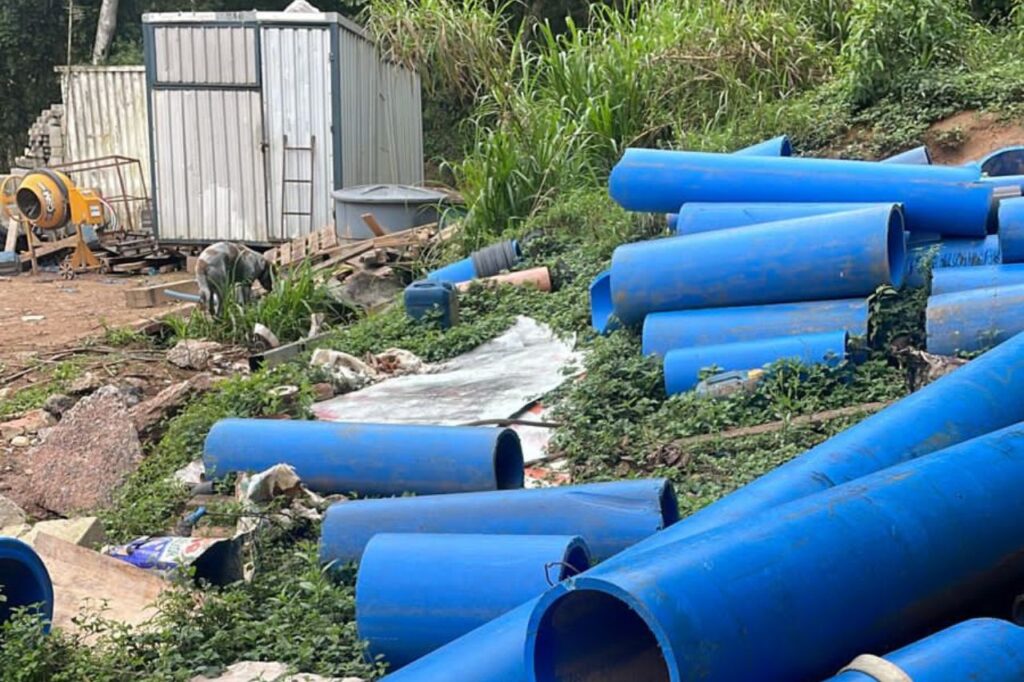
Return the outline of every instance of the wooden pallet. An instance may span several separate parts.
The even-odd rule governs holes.
[[[271,249],[264,254],[266,259],[282,268],[286,268],[306,260],[315,262],[328,257],[328,252],[338,247],[340,243],[336,232],[332,225],[315,232]]]

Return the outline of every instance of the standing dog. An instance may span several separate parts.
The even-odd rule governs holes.
[[[213,316],[219,317],[223,311],[225,297],[238,287],[240,302],[244,305],[251,300],[253,282],[258,280],[266,292],[272,289],[272,275],[270,263],[260,254],[242,245],[229,242],[218,242],[204,249],[198,258],[196,266],[196,278],[198,285],[201,305]]]

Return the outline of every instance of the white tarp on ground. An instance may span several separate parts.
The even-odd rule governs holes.
[[[515,325],[498,337],[465,354],[437,366],[434,373],[403,376],[387,380],[356,392],[346,394],[314,405],[313,412],[321,420],[386,423],[417,423],[455,425],[477,421],[509,418],[517,415],[534,402],[559,386],[581,365],[582,355],[573,350],[574,339],[561,339],[547,326],[527,317],[519,317]],[[516,427],[524,441],[546,440],[547,433],[535,434],[529,432],[546,430]],[[529,461],[542,454],[533,447],[523,447]]]

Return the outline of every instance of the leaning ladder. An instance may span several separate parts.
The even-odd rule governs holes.
[[[283,169],[282,173],[281,234],[282,239],[288,239],[293,236],[287,232],[288,216],[308,217],[309,224],[308,233],[313,233],[314,185],[316,154],[316,137],[311,135],[309,147],[295,146],[289,146],[288,138],[286,134],[283,140],[283,151],[282,155]],[[296,207],[300,210],[288,210],[288,187],[295,186],[308,186],[308,210],[301,210],[301,206]],[[297,156],[304,153],[309,155],[309,178],[289,178],[289,155]],[[295,169],[299,168],[302,163],[296,162]]]

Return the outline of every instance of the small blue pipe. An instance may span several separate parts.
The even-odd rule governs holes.
[[[531,682],[563,680],[644,680],[648,682],[714,682],[815,680],[832,674],[860,653],[909,643],[945,618],[1019,585],[1024,573],[1024,427],[1021,423],[920,459],[905,463],[692,539],[634,553],[614,569],[569,579],[542,596],[530,620],[526,645],[527,671]]]
[[[581,537],[546,535],[402,534],[383,533],[373,537],[367,545],[359,567],[356,588],[356,620],[359,636],[368,643],[368,653],[371,658],[382,657],[394,671],[481,626],[539,595],[556,583],[590,568],[589,552]]]
[[[973,163],[987,176],[993,177],[1024,174],[1024,146],[1009,146],[993,152]]]
[[[931,295],[939,295],[975,289],[1012,286],[1024,284],[1024,262],[1015,264],[952,268],[941,268],[934,271],[932,277]]]
[[[199,295],[182,292],[171,290],[164,290],[163,293],[166,297],[177,300],[194,303],[199,303],[201,299]]]
[[[676,543],[739,520],[757,518],[773,507],[830,489],[893,465],[922,456],[1024,420],[1024,335],[1020,335],[841,433],[782,467],[591,569],[585,575],[598,576],[632,565],[639,553]],[[536,598],[386,678],[390,682],[431,682],[445,679],[446,671],[460,670],[460,682],[521,682],[526,679],[523,652],[530,616],[538,602]],[[836,670],[847,661],[842,661],[824,675]]]
[[[930,154],[926,146],[918,146],[881,160],[881,163],[907,164],[916,165],[932,165],[932,160]]]
[[[747,226],[762,223],[840,213],[877,206],[880,204],[850,203],[715,203],[692,202],[680,206],[675,225],[675,234],[684,235]],[[891,206],[891,204],[881,204],[881,206]]]
[[[676,498],[670,483],[664,479],[635,480],[527,490],[352,501],[331,505],[326,514],[321,531],[320,558],[322,563],[358,561],[369,539],[379,533],[445,533],[579,535],[585,540],[595,560],[602,560],[676,522],[679,518]]]
[[[0,536],[0,595],[3,599],[0,603],[0,624],[9,620],[15,609],[26,607],[36,607],[47,632],[53,617],[54,601],[53,587],[48,571],[37,553],[26,543],[11,537]]]
[[[765,338],[814,334],[842,330],[853,336],[867,336],[868,306],[865,299],[849,299],[834,301],[818,301],[757,306],[718,308],[649,314],[644,320],[642,338],[642,351],[644,355],[664,356],[667,352],[676,349],[754,341]]]
[[[929,352],[942,355],[954,355],[960,352],[971,352],[985,349],[997,345],[1024,330],[1024,284],[952,292],[929,297],[926,310],[927,348]]]
[[[589,286],[589,295],[592,326],[602,335],[621,327],[619,320],[614,315],[614,309],[612,304],[611,283],[611,270],[605,270],[598,274]]]
[[[880,284],[901,285],[906,267],[902,216],[897,206],[889,204],[847,212],[753,225],[746,227],[622,245],[613,254],[610,275],[611,302],[615,317],[627,326],[637,325],[650,313],[700,308],[711,308],[856,297],[871,294]]]
[[[476,276],[476,271],[473,258],[469,257],[455,262],[436,270],[429,272],[426,277],[428,281],[440,283],[445,282],[451,282],[456,283],[473,280]]]
[[[992,187],[979,183],[980,171],[977,167],[893,164],[859,161],[801,158],[765,157],[629,148],[610,174],[609,187],[611,197],[627,210],[667,213],[688,202],[891,202],[904,204],[907,230],[980,237],[986,234],[991,208]]]
[[[1024,679],[1024,629],[1006,621],[986,618],[961,623],[896,651],[883,657],[914,682],[1018,682]],[[847,671],[830,678],[825,682],[879,682],[874,675],[857,671]]]
[[[787,135],[781,135],[749,146],[732,152],[733,155],[748,156],[779,157],[790,157],[792,154],[792,145]]]
[[[236,471],[261,471],[280,463],[291,465],[308,488],[319,493],[357,493],[363,495],[400,495],[410,493],[424,495],[522,488],[524,482],[523,457],[519,439],[514,430],[493,428],[246,419],[225,419],[216,423],[207,436],[204,447],[204,463],[208,478],[219,478]]]
[[[923,287],[927,282],[925,277],[929,264],[933,272],[945,268],[958,268],[998,264],[1002,262],[999,241],[997,235],[990,235],[984,239],[950,239],[937,243],[925,243],[912,247],[908,259],[908,269],[905,281],[908,287]]]
[[[847,333],[842,330],[825,333],[766,338],[759,340],[708,346],[694,347],[669,351],[664,357],[664,372],[666,393],[672,395],[689,391],[699,384],[701,370],[714,366],[723,371],[756,369],[783,359],[791,359],[808,365],[820,363],[838,365],[846,356]]]
[[[1000,201],[998,211],[998,239],[1002,257],[1002,262],[1007,263],[1024,262],[1024,197]]]

